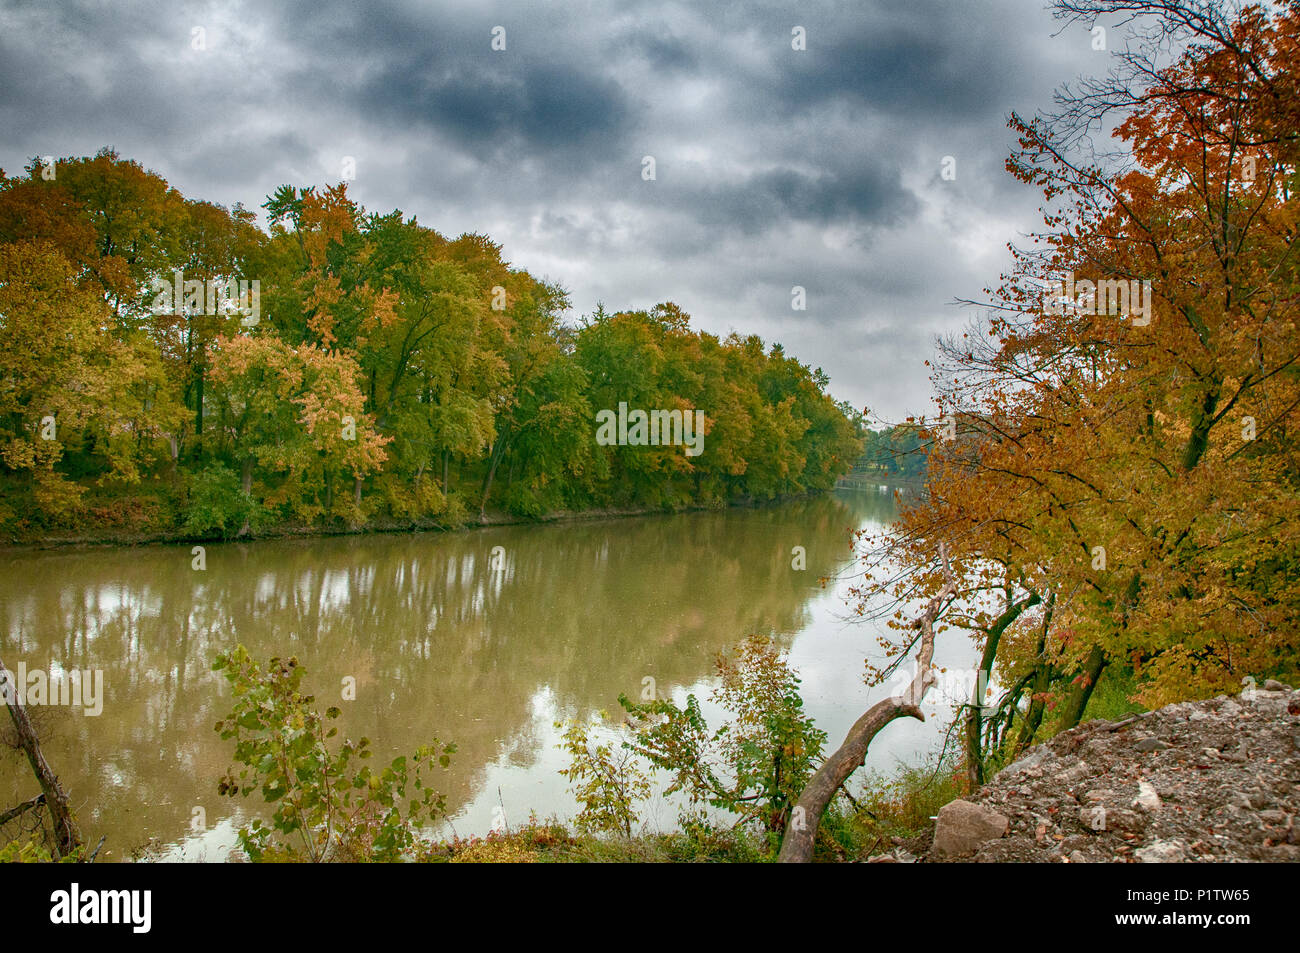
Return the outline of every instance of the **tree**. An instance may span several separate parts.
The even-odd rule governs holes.
[[[359,388],[359,370],[351,358],[307,344],[292,348],[273,336],[240,336],[215,340],[209,358],[221,430],[230,451],[240,462],[243,491],[251,492],[257,466],[282,482],[265,497],[270,504],[288,504],[299,516],[334,512],[337,501],[333,495],[334,479],[343,472],[359,479],[379,469],[385,458],[383,447],[389,440],[378,433],[371,418],[363,411],[365,399]]]
[[[131,334],[124,341],[108,331],[108,309],[99,294],[77,281],[73,265],[49,242],[0,244],[0,456],[7,471],[28,475],[33,502],[54,524],[74,511],[82,490],[59,470],[69,448],[98,457],[100,474],[129,482],[139,478],[138,462],[176,421],[176,407],[168,399],[160,363],[140,338]]]
[[[935,625],[946,605],[957,594],[957,580],[952,571],[944,543],[939,543],[939,558],[943,574],[943,583],[915,621],[916,672],[904,691],[878,702],[855,723],[838,749],[827,758],[801,789],[793,810],[799,821],[786,828],[777,860],[783,863],[805,863],[812,859],[815,838],[823,813],[850,775],[863,764],[871,741],[887,724],[900,717],[911,717],[924,721],[920,705],[935,680],[932,664],[935,636]]]
[[[858,423],[827,395],[828,378],[754,336],[719,338],[690,329],[690,316],[670,301],[644,311],[598,312],[578,328],[565,323],[568,299],[562,287],[510,266],[497,243],[473,232],[450,240],[399,211],[367,213],[340,184],[322,188],[281,185],[264,203],[271,225],[264,233],[248,210],[182,196],[157,174],[106,149],[94,156],[31,164],[23,177],[0,176],[0,245],[9,249],[11,275],[0,335],[9,334],[7,429],[0,431],[7,466],[0,474],[0,513],[21,535],[66,522],[80,510],[167,534],[247,533],[287,519],[308,523],[340,518],[357,527],[372,519],[460,523],[475,502],[481,519],[493,505],[537,519],[554,510],[618,506],[673,508],[785,497],[829,488],[859,453]],[[678,440],[651,446],[601,446],[594,416],[621,403],[701,421],[689,454]],[[52,417],[58,434],[48,439],[34,427]],[[460,499],[467,484],[479,488],[473,504]]]
[[[1146,19],[1139,48],[1121,55],[1117,74],[1062,93],[1057,115],[1010,120],[1021,141],[1007,168],[1044,191],[1046,227],[990,296],[988,318],[941,342],[933,374],[943,426],[927,425],[927,494],[906,501],[891,538],[864,555],[869,576],[855,594],[860,614],[892,606],[895,628],[910,634],[885,646],[898,659],[916,642],[904,619],[913,599],[930,597],[934,618],[971,631],[981,652],[966,728],[968,772],[978,782],[990,753],[1004,757],[1035,739],[1055,704],[1054,729],[1078,724],[1107,665],[1130,666],[1139,682],[1138,701],[1157,704],[1230,690],[1245,676],[1293,671],[1297,654],[1297,464],[1290,428],[1299,397],[1297,375],[1294,165],[1297,120],[1294,79],[1300,4],[1276,12],[1140,0],[1066,0],[1056,10],[1066,20],[1119,12]],[[805,791],[812,807],[824,803],[857,763],[873,730],[899,706],[884,703]],[[943,584],[932,566],[935,539],[948,543],[955,584],[945,605],[933,601]],[[1103,118],[1113,127],[1119,153],[1087,154],[1087,129]],[[982,687],[997,669],[1006,688],[989,704]],[[786,838],[790,860],[807,858],[810,840]],[[1245,155],[1252,156],[1255,176],[1240,173]],[[1170,47],[1179,51],[1169,65],[1156,61]]]
[[[80,831],[71,810],[69,797],[48,764],[41,749],[36,731],[18,693],[25,687],[16,685],[10,672],[0,660],[0,688],[3,692],[5,705],[15,729],[19,746],[27,758],[41,790],[40,799],[50,817],[53,839],[53,854],[55,858],[68,858],[77,856],[82,844]],[[6,812],[6,819],[14,813]]]

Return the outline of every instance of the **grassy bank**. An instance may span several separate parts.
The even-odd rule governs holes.
[[[738,499],[722,503],[667,506],[601,507],[583,510],[556,510],[532,517],[500,510],[473,517],[462,514],[448,518],[401,519],[379,518],[356,524],[282,523],[260,526],[243,534],[195,533],[143,519],[68,531],[9,528],[6,541],[0,544],[0,553],[69,548],[111,547],[231,541],[247,542],[262,540],[430,532],[462,532],[491,527],[616,519],[664,514],[759,508],[780,505],[816,496],[825,490],[779,497],[770,500]]]

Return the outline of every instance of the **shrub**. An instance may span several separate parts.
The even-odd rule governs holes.
[[[247,521],[251,522],[258,514],[259,508],[251,496],[243,491],[238,475],[228,467],[218,463],[210,465],[190,478],[182,525],[186,532],[199,536],[213,534],[230,535],[238,531]]]
[[[800,681],[768,638],[753,635],[741,643],[734,660],[721,655],[716,664],[721,683],[711,697],[735,718],[711,734],[693,694],[682,709],[666,699],[634,704],[622,695],[619,703],[641,724],[629,746],[656,766],[673,773],[674,779],[664,793],[685,792],[693,806],[703,802],[742,816],[770,834],[780,836],[827,738],[804,712],[798,689]]]
[[[260,818],[239,831],[239,843],[251,860],[390,861],[414,858],[420,844],[420,826],[445,817],[446,799],[427,785],[434,762],[446,768],[456,747],[433,741],[408,757],[399,757],[379,772],[353,762],[370,758],[369,739],[345,740],[331,750],[328,741],[337,735],[337,728],[325,724],[339,717],[339,709],[331,707],[322,715],[310,706],[314,699],[299,690],[304,671],[295,658],[272,658],[264,672],[241,645],[216,659],[213,669],[222,671],[232,687],[234,703],[230,714],[215,725],[223,739],[234,739],[238,777],[233,766],[219,782],[218,793],[233,797],[259,790],[267,804],[276,806],[269,826]]]
[[[583,807],[575,819],[578,830],[588,833],[617,833],[629,838],[638,818],[633,806],[636,800],[647,798],[650,793],[649,781],[625,748],[617,756],[608,744],[593,744],[589,736],[589,725],[579,722],[567,724],[562,746],[571,756],[569,767],[560,771],[576,788],[571,788]],[[602,711],[592,725],[604,720],[606,714]],[[557,723],[557,728],[565,725]]]

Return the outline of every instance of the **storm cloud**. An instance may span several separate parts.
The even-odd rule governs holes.
[[[1037,195],[1008,176],[1002,164],[1014,143],[1004,124],[1009,113],[1046,107],[1056,86],[1111,65],[1081,25],[1062,29],[1038,0],[853,0],[849,2],[696,4],[602,0],[576,4],[324,0],[279,4],[0,0],[0,165],[12,175],[37,155],[87,155],[107,145],[157,171],[187,195],[255,207],[280,184],[319,185],[340,180],[345,156],[356,161],[351,194],[373,211],[400,209],[447,234],[482,231],[501,243],[509,260],[570,290],[575,315],[675,301],[707,331],[757,333],[832,376],[832,393],[891,421],[930,409],[926,361],[935,335],[967,322],[953,299],[977,296],[1009,263],[1005,246],[1039,224]],[[791,310],[791,288],[806,288],[807,311]],[[954,181],[939,176],[946,155],[957,162]],[[794,27],[804,28],[806,50],[791,46]],[[641,177],[646,156],[654,157],[655,179]],[[496,27],[506,48],[491,48]]]

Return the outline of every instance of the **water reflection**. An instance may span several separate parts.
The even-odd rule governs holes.
[[[457,743],[459,752],[443,782],[460,834],[485,832],[492,820],[491,805],[505,803],[513,816],[570,812],[550,722],[616,706],[619,692],[636,693],[647,675],[665,692],[707,679],[715,654],[751,632],[771,633],[786,646],[812,625],[812,605],[829,597],[817,581],[844,568],[852,529],[889,519],[894,505],[888,493],[845,492],[773,508],[491,529],[459,534],[352,537],[208,545],[205,571],[193,570],[189,546],[7,555],[0,588],[6,664],[104,670],[106,698],[100,717],[48,707],[39,713],[48,758],[69,788],[88,837],[107,834],[118,858],[151,836],[175,844],[188,836],[195,807],[205,809],[209,847],[229,842],[244,803],[217,799],[214,781],[227,765],[231,749],[211,729],[228,704],[225,682],[209,670],[212,657],[239,641],[259,658],[297,654],[320,705],[341,704],[344,732],[374,738],[377,759],[411,749],[432,736]],[[0,808],[35,793],[25,762],[0,753]],[[791,570],[792,547],[806,548],[807,571]],[[344,677],[356,680],[357,701],[340,702]],[[860,710],[857,697],[846,699],[846,711]]]

